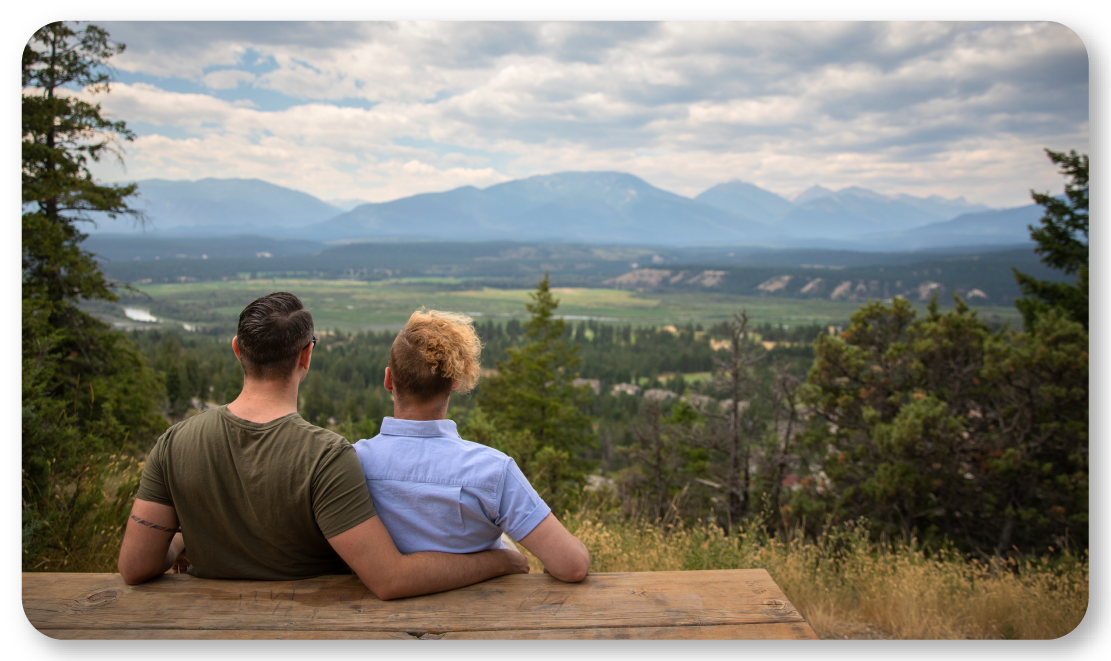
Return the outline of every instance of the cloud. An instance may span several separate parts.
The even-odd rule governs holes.
[[[116,64],[122,70],[151,77],[131,85],[117,84],[101,102],[117,117],[165,129],[163,136],[145,135],[129,147],[130,173],[168,168],[192,178],[246,171],[326,197],[383,198],[566,169],[615,169],[629,171],[677,193],[692,195],[720,181],[737,178],[792,193],[814,184],[868,186],[884,192],[936,193],[999,205],[1025,204],[1028,188],[1059,188],[1058,177],[1041,148],[1088,150],[1088,64],[1085,49],[1073,32],[1055,23],[480,23],[411,23],[118,23],[105,26],[129,47]],[[169,92],[157,77],[195,81],[197,93]],[[285,157],[298,167],[281,174]],[[271,97],[247,94],[262,89]]]
[[[233,89],[243,84],[252,82],[256,79],[255,75],[249,72],[233,69],[223,69],[206,74],[202,79],[203,84],[208,88],[218,90]]]

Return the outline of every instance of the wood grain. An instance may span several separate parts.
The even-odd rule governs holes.
[[[23,605],[29,621],[47,635],[78,637],[77,631],[121,632],[126,631],[181,631],[184,637],[219,637],[214,632],[237,632],[236,636],[276,637],[283,633],[355,632],[361,635],[400,633],[415,637],[450,633],[454,638],[468,632],[500,632],[522,637],[544,637],[530,632],[577,630],[584,632],[570,637],[591,637],[603,630],[659,629],[663,638],[671,628],[706,628],[724,636],[724,626],[800,623],[808,631],[804,621],[764,569],[675,572],[592,574],[580,584],[567,584],[543,574],[505,576],[449,592],[386,602],[380,601],[353,576],[330,576],[287,582],[211,580],[168,574],[138,586],[127,586],[117,574],[23,574]]]

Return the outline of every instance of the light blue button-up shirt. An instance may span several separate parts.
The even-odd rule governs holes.
[[[421,551],[464,553],[503,548],[500,537],[503,532],[516,542],[528,535],[551,511],[528,482],[512,458],[494,449],[461,439],[453,420],[415,421],[385,417],[380,435],[354,443],[376,509],[399,551],[406,554]]]

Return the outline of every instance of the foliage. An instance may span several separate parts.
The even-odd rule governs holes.
[[[527,308],[532,316],[524,326],[524,343],[507,350],[507,360],[497,363],[497,374],[485,378],[477,397],[477,406],[492,425],[513,439],[510,448],[527,453],[515,456],[524,474],[531,479],[546,474],[551,485],[548,501],[553,510],[562,511],[576,501],[592,464],[585,454],[596,445],[596,436],[586,411],[590,403],[588,387],[572,385],[580,359],[576,347],[565,338],[565,321],[553,315],[559,301],[551,294],[547,275],[540,282]],[[553,474],[551,467],[556,464],[566,467]],[[472,434],[469,425],[465,435],[481,438]]]
[[[1046,209],[1040,227],[1030,226],[1032,239],[1037,243],[1036,251],[1046,265],[1070,275],[1078,275],[1075,283],[1040,280],[1014,269],[1015,278],[1025,296],[1015,302],[1022,315],[1027,329],[1034,330],[1036,318],[1051,309],[1059,309],[1070,319],[1088,328],[1089,228],[1089,161],[1087,155],[1078,155],[1075,150],[1066,153],[1047,150],[1046,152],[1051,161],[1060,166],[1060,173],[1068,179],[1065,188],[1064,200],[1049,195],[1031,191],[1034,201]]]
[[[689,486],[692,477],[707,473],[705,464],[699,461],[704,453],[697,443],[702,434],[703,416],[685,401],[674,406],[665,418],[659,399],[646,398],[640,405],[639,420],[631,427],[632,435],[636,442],[619,448],[618,452],[630,464],[617,474],[616,481],[625,500],[640,498],[645,501],[644,509],[653,520],[663,521],[668,518],[669,511],[683,488]]]
[[[897,298],[890,307],[874,301],[860,310],[840,337],[820,337],[804,398],[815,414],[807,438],[810,459],[821,467],[792,500],[797,516],[809,515],[812,523],[823,511],[846,519],[863,516],[875,522],[878,529],[908,538],[917,532],[929,543],[940,543],[942,535],[978,552],[1000,554],[1014,546],[1087,545],[1087,447],[1088,359],[1087,334],[1079,324],[1054,314],[1039,318],[1031,334],[1004,330],[993,334],[958,298],[957,309],[942,314],[934,302],[927,316],[920,320],[906,302]]]
[[[105,507],[108,453],[146,444],[166,425],[157,410],[163,386],[126,337],[77,307],[87,299],[117,300],[90,253],[79,246],[85,237],[74,224],[89,217],[87,213],[130,214],[126,200],[135,187],[97,185],[86,166],[112,150],[114,135],[130,136],[123,123],[103,119],[99,107],[76,98],[70,86],[84,87],[87,94],[107,91],[105,60],[123,49],[109,41],[107,33],[91,24],[79,32],[57,22],[38,30],[24,49],[22,64],[22,201],[22,457],[23,550],[24,568],[72,567],[66,558],[79,550],[100,544],[121,512]]]

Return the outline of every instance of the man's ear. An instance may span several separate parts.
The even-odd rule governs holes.
[[[392,392],[394,388],[391,371],[388,365],[385,369],[384,379],[383,384],[385,389]]]
[[[232,337],[232,348],[237,360],[241,362],[240,354],[240,350],[238,345],[237,336]]]
[[[311,343],[303,349],[299,357],[298,366],[303,368],[307,371],[309,369],[311,362],[311,355],[314,347]]]

